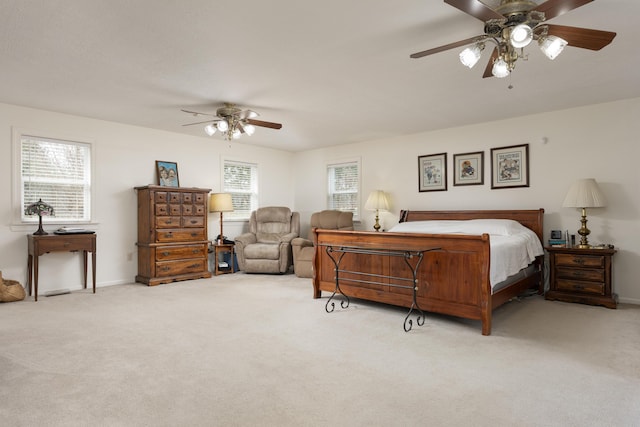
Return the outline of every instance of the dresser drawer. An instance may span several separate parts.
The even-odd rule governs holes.
[[[191,229],[184,229],[162,230],[158,230],[156,234],[156,242],[180,242],[199,241],[206,240],[205,229],[201,228],[195,228]]]
[[[156,248],[156,261],[180,260],[196,258],[205,258],[208,254],[208,245],[206,244],[177,246],[160,246]]]
[[[158,216],[164,216],[169,215],[169,211],[168,206],[167,204],[156,204],[155,207],[155,215]]]
[[[157,216],[156,219],[156,228],[174,228],[181,227],[181,218],[178,216]]]
[[[556,289],[559,291],[577,292],[581,292],[591,294],[604,295],[605,287],[604,283],[573,280],[563,279],[558,279],[556,283]]]
[[[192,273],[197,273],[207,271],[207,259],[189,259],[187,260],[156,262],[156,276],[161,277],[165,277],[178,275]]]
[[[555,264],[558,266],[574,266],[597,268],[603,268],[605,264],[605,257],[603,256],[588,255],[572,254],[556,254],[555,259]]]
[[[202,216],[192,216],[188,217],[183,217],[181,226],[184,227],[203,227],[204,225],[204,217]]]
[[[556,267],[556,276],[561,279],[571,279],[589,281],[604,282],[605,278],[605,273],[604,269],[598,269],[562,267]]]

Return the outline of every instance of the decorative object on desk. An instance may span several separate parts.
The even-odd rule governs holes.
[[[217,239],[217,244],[225,244],[225,237],[223,233],[223,212],[232,212],[234,209],[232,199],[232,195],[229,193],[214,193],[210,195],[209,204],[209,212],[220,212],[220,233]]]
[[[599,207],[605,207],[605,202],[604,197],[596,181],[592,178],[582,179],[575,182],[570,188],[563,203],[563,207],[572,207],[581,209],[581,227],[578,231],[581,237],[581,241],[576,247],[582,249],[587,249],[591,247],[587,237],[591,232],[587,227],[587,219],[586,208]]]
[[[36,235],[47,235],[48,233],[44,231],[42,224],[42,216],[54,216],[54,207],[46,203],[39,199],[38,201],[27,206],[25,210],[25,215],[39,215],[39,227],[37,231],[32,234]]]
[[[491,189],[522,187],[529,187],[529,174],[528,143],[522,145],[494,148],[491,149],[492,164],[492,180]]]
[[[376,214],[374,228],[376,232],[379,232],[381,226],[379,222],[379,210],[389,210],[389,204],[385,194],[382,190],[373,190],[370,194],[365,204],[365,209],[370,210],[375,210]]]
[[[419,192],[432,191],[447,191],[447,172],[446,168],[447,162],[447,155],[445,152],[440,154],[428,155],[419,156],[418,160],[419,164]]]
[[[14,280],[3,279],[1,270],[0,273],[0,302],[9,302],[20,301],[24,299],[26,295],[24,287],[18,282]]]
[[[475,185],[484,185],[484,151],[471,153],[454,154],[453,158],[454,166],[454,186]]]
[[[178,170],[177,163],[173,162],[160,161],[156,161],[156,165],[158,184],[162,186],[173,187],[179,187],[179,183]]]

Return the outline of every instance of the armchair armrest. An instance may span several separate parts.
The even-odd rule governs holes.
[[[279,241],[281,245],[283,243],[290,244],[293,239],[298,237],[300,236],[296,233],[290,233],[280,236]]]
[[[292,239],[291,245],[296,247],[301,248],[299,249],[306,247],[313,247],[313,242],[307,239],[299,237]]]
[[[252,233],[245,233],[240,235],[235,238],[236,245],[237,245],[239,241],[241,244],[245,245],[256,243],[257,241],[256,235]]]

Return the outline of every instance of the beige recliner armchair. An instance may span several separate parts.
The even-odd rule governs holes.
[[[299,236],[300,226],[299,212],[292,212],[288,207],[264,207],[252,212],[249,223],[249,231],[235,238],[235,248],[239,269],[248,273],[266,273],[279,274],[286,273],[292,264],[291,240]]]
[[[292,243],[293,253],[294,271],[296,276],[309,278],[313,277],[313,258],[314,254],[313,237],[313,232],[314,228],[345,230],[353,230],[353,213],[335,210],[324,210],[312,214],[310,221],[309,239],[300,238],[300,237],[293,239]]]

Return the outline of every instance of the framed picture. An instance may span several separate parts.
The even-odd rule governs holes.
[[[529,173],[528,144],[496,148],[491,149],[492,163],[492,189],[523,187],[529,187]]]
[[[453,184],[454,186],[475,185],[484,185],[484,151],[481,152],[465,153],[453,155],[454,169],[454,179]]]
[[[162,186],[173,187],[179,187],[179,183],[178,170],[177,163],[173,162],[160,161],[156,161],[156,165],[157,173],[158,184]]]
[[[446,169],[447,161],[447,153],[443,153],[439,154],[418,156],[419,170],[419,192],[432,191],[447,191],[447,173]]]

